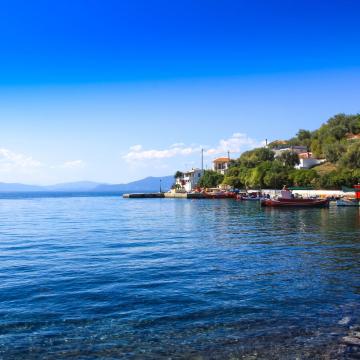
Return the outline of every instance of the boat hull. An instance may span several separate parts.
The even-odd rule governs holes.
[[[301,208],[308,207],[328,207],[329,205],[329,200],[327,199],[265,199],[261,201],[261,205],[263,206],[274,207],[303,207]]]

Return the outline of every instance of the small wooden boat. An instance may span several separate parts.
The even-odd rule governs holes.
[[[325,207],[329,206],[329,200],[327,199],[305,199],[297,198],[285,199],[280,197],[276,199],[264,199],[260,202],[262,206],[277,207]]]

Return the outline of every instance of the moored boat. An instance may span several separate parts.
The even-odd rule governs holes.
[[[360,205],[360,204],[359,200],[355,199],[341,199],[336,202],[337,207],[338,206],[346,206],[359,207]]]
[[[280,197],[276,199],[264,199],[261,201],[261,205],[263,206],[278,207],[325,207],[329,206],[329,200],[327,199],[302,199],[300,198],[284,199]]]
[[[291,191],[285,187],[281,192],[281,196],[275,198],[269,199],[265,199],[261,200],[261,205],[271,207],[325,207],[329,206],[329,199],[311,198],[298,198],[294,197]]]
[[[236,200],[249,201],[259,201],[265,198],[264,197],[260,192],[251,192],[253,193],[248,193],[238,194],[236,198],[238,199]]]
[[[210,189],[208,190],[203,192],[204,197],[208,199],[232,199],[236,198],[236,193],[235,193],[231,191],[225,191],[217,189]]]
[[[345,187],[343,185],[342,190],[347,193],[354,192],[355,194],[355,198],[343,198],[338,200],[336,204],[338,205],[336,206],[360,206],[360,184],[356,185],[354,185],[353,188]]]

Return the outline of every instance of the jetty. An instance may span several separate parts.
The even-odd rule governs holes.
[[[203,199],[206,197],[201,193],[192,193],[170,192],[162,193],[164,192],[158,193],[135,193],[125,194],[124,193],[123,198],[128,199],[146,199],[163,198],[167,198],[186,199]]]
[[[125,194],[124,193],[123,198],[132,199],[136,199],[153,198],[165,198],[164,193],[132,193],[130,194]]]

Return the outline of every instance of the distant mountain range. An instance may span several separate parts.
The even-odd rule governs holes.
[[[0,192],[160,192],[160,180],[161,182],[161,187],[163,191],[168,191],[174,183],[174,179],[173,176],[165,176],[163,177],[148,177],[144,179],[124,184],[109,184],[86,181],[67,183],[45,186],[29,185],[17,183],[0,183]]]

